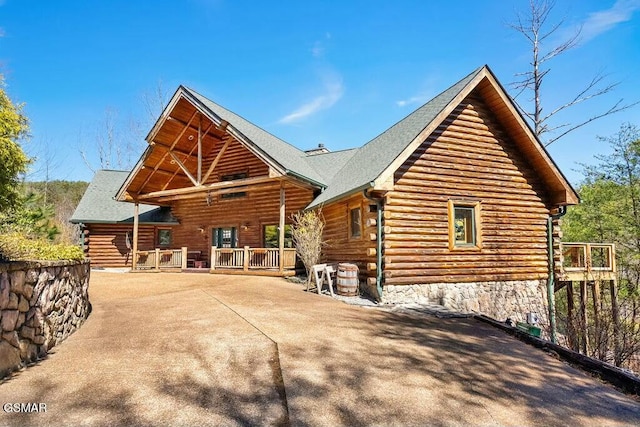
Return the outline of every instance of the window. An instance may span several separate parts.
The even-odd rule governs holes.
[[[237,229],[234,227],[227,227],[223,228],[212,228],[212,238],[213,246],[220,248],[235,248],[238,246],[237,237]]]
[[[247,178],[248,174],[245,172],[239,172],[241,173],[236,173],[232,174],[224,175],[221,177],[221,181],[231,181],[236,180],[243,179]]]
[[[349,221],[350,223],[350,238],[357,238],[361,237],[362,231],[361,211],[360,207],[350,209]]]
[[[247,172],[238,172],[236,173],[224,175],[221,177],[221,181],[225,182],[226,181],[233,181],[237,180],[246,179],[248,176]],[[220,200],[241,198],[246,196],[246,192],[241,191],[239,192],[224,193],[220,195]]]
[[[171,234],[172,229],[157,229],[157,245],[160,246],[164,247],[172,245],[171,244]]]
[[[454,201],[450,200],[448,204],[449,228],[449,247],[451,250],[456,249],[481,249],[480,219],[480,202],[474,202]]]
[[[220,195],[220,200],[229,199],[241,198],[246,196],[246,192],[234,192],[230,193],[225,193]]]
[[[279,240],[278,225],[265,225],[264,228],[264,235],[263,233],[265,248],[279,248]],[[284,248],[293,248],[293,243],[291,229],[291,225],[285,225]]]

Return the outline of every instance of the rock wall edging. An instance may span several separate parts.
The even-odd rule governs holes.
[[[83,261],[63,261],[13,262],[0,264],[0,379],[23,366],[46,356],[47,352],[79,328],[89,315],[91,310],[88,293],[90,270],[89,260]]]

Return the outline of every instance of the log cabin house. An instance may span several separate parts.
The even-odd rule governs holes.
[[[452,304],[504,318],[516,310],[545,312],[543,305],[550,262],[560,257],[557,218],[567,206],[578,203],[578,196],[525,121],[490,69],[483,65],[360,148],[333,152],[321,148],[303,152],[188,88],[180,86],[147,137],[149,146],[115,193],[116,203],[133,202],[133,223],[127,225],[132,234],[132,253],[139,253],[134,268],[170,266],[185,267],[190,253],[201,253],[199,266],[218,272],[230,272],[292,274],[296,256],[286,232],[292,213],[305,209],[321,209],[325,220],[324,261],[357,263],[364,288],[377,299],[387,301],[434,301]],[[146,204],[169,208],[173,222],[148,224],[142,220]],[[102,262],[98,252],[107,248],[92,248],[95,225],[82,221],[89,230],[89,255],[97,262]]]

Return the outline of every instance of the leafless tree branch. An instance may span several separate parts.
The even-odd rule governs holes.
[[[577,124],[565,123],[557,125],[549,125],[548,122],[567,109],[611,92],[618,86],[619,82],[605,84],[605,75],[599,73],[593,77],[589,83],[568,101],[554,108],[548,114],[543,114],[545,109],[543,104],[541,89],[546,78],[551,70],[548,66],[542,69],[542,65],[577,46],[579,42],[582,28],[577,30],[567,38],[549,50],[543,50],[543,43],[563,27],[565,21],[561,20],[554,24],[548,22],[550,14],[555,5],[553,0],[530,0],[528,14],[524,18],[520,13],[516,13],[515,23],[508,25],[514,30],[524,36],[530,45],[532,57],[530,64],[530,70],[515,74],[516,80],[509,85],[516,91],[514,99],[521,97],[526,91],[531,93],[532,109],[526,110],[521,104],[517,104],[520,111],[532,122],[534,131],[539,138],[554,131],[564,129],[560,134],[546,141],[547,146],[563,137],[569,133],[597,119],[628,109],[638,104],[634,103],[622,105],[622,99],[602,113],[593,116]]]
[[[617,103],[606,111],[600,114],[593,116],[586,120],[578,124],[571,127],[560,134],[548,140],[545,144],[545,146],[548,146],[559,139],[571,132],[589,123],[609,115],[626,110],[640,104],[640,101],[639,101],[621,106],[619,106],[624,99],[620,99]]]

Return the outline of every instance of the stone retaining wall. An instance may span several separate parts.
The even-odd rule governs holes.
[[[546,280],[517,281],[468,283],[448,283],[403,285],[385,285],[383,295],[383,303],[432,303],[441,305],[452,310],[468,313],[483,314],[500,321],[504,321],[509,318],[514,321],[526,321],[526,315],[530,312],[537,313],[543,330],[548,323]]]
[[[65,339],[80,327],[91,311],[91,307],[88,296],[90,269],[89,261],[75,262],[63,261],[43,262],[15,262],[0,264],[0,378],[25,365],[45,356],[50,349]]]

